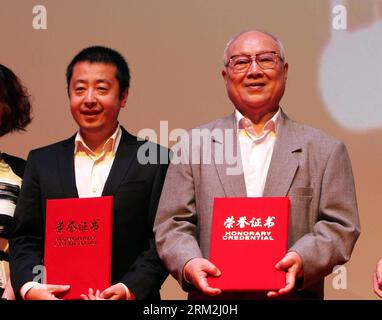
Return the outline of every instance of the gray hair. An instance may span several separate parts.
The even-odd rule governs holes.
[[[284,46],[280,40],[275,36],[270,33],[258,30],[248,30],[239,33],[229,40],[226,45],[224,50],[224,54],[223,58],[224,66],[227,66],[228,60],[227,52],[232,43],[243,34],[247,33],[248,32],[257,32],[262,33],[268,36],[273,39],[276,43],[277,47],[278,47],[281,60],[285,61],[285,50]]]

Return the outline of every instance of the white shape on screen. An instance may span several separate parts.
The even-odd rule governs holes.
[[[331,116],[337,123],[346,128],[356,131],[362,131],[370,129],[382,128],[382,22],[376,21],[369,26],[355,31],[332,30],[331,39],[323,51],[319,68],[319,83],[321,94],[324,104]]]

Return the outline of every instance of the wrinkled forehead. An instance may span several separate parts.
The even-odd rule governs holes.
[[[230,43],[227,49],[226,53],[227,59],[233,55],[242,54],[248,54],[252,55],[260,52],[269,51],[274,51],[278,53],[280,52],[277,42],[273,38],[266,34],[259,32],[248,32],[240,35]]]

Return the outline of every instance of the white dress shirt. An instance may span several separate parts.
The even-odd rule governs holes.
[[[244,175],[247,194],[248,197],[262,197],[274,146],[277,136],[277,132],[280,114],[280,108],[276,113],[264,126],[263,131],[261,135],[257,135],[254,129],[252,122],[247,118],[245,118],[236,108],[235,115],[237,123],[239,142],[243,166]]]

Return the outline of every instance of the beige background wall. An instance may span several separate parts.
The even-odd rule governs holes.
[[[65,69],[71,58],[81,49],[88,45],[101,44],[111,46],[125,55],[131,67],[132,83],[127,107],[120,115],[121,123],[135,135],[142,128],[151,128],[159,132],[160,120],[169,121],[169,129],[192,127],[232,112],[232,106],[226,96],[221,74],[222,54],[226,42],[237,32],[253,28],[266,30],[278,36],[285,44],[290,70],[286,94],[281,104],[290,117],[319,128],[341,139],[346,143],[353,163],[362,227],[362,233],[351,260],[347,265],[347,290],[335,290],[332,285],[333,275],[327,278],[326,299],[375,299],[372,289],[371,276],[376,261],[382,256],[381,239],[382,216],[380,207],[382,172],[380,165],[382,161],[382,123],[377,123],[382,117],[380,108],[382,81],[378,83],[382,62],[378,53],[380,43],[367,33],[378,32],[382,5],[381,0],[342,0],[347,10],[347,30],[335,30],[331,22],[336,15],[331,10],[341,1],[311,0],[240,0],[236,1],[220,0],[149,0],[145,1],[133,0],[122,1],[76,0],[57,1],[49,0],[0,0],[0,61],[15,71],[31,92],[34,109],[34,120],[25,134],[13,134],[0,140],[1,150],[26,158],[29,150],[67,137],[75,133],[76,127],[70,116],[66,94]],[[344,117],[351,116],[354,122],[344,122],[331,115],[330,108],[339,109],[325,97],[328,91],[346,100]],[[32,25],[34,6],[41,4],[47,8],[47,30],[35,30]],[[161,291],[164,299],[182,299],[186,296],[170,276]],[[329,60],[346,63],[339,68],[323,62],[322,57],[328,45],[333,49]],[[355,35],[359,31],[365,31],[354,38],[355,47],[360,53],[341,39]],[[337,76],[347,81],[348,87],[338,86]],[[321,74],[325,67],[334,73],[330,76]]]

